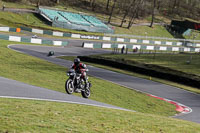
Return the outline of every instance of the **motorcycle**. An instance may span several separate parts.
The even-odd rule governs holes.
[[[85,82],[81,76],[83,74],[76,73],[74,69],[70,69],[67,73],[67,77],[68,75],[69,77],[66,82],[65,85],[65,89],[68,94],[71,94],[75,92],[76,93],[80,93],[81,91],[81,93],[84,98],[88,98],[90,97],[90,93],[91,93],[90,89],[92,85],[89,81],[88,82],[86,86]],[[83,71],[88,71],[88,69],[87,69]],[[86,78],[88,79],[88,77]]]

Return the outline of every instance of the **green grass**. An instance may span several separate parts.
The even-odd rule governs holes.
[[[153,77],[148,77],[150,76],[140,74],[133,72],[131,72],[129,71],[116,68],[114,68],[112,67],[99,64],[92,63],[88,62],[85,62],[86,64],[94,66],[105,69],[110,70],[112,71],[121,73],[137,77],[142,78],[149,80],[150,80],[158,82],[169,85],[184,89],[192,92],[199,93],[200,95],[200,89],[189,86],[184,85],[170,81],[166,80]],[[68,60],[72,60],[76,57],[62,56],[64,57],[58,57],[60,58]],[[171,52],[170,56],[172,54]]]
[[[44,24],[41,20],[31,13],[18,13],[4,12],[0,12],[0,25],[4,26],[17,27],[24,26],[28,27],[44,29],[49,30],[60,31],[65,32],[82,34],[91,35],[104,35],[101,33],[95,33],[85,32],[67,29],[57,28],[59,27],[54,27]],[[115,34],[126,34],[144,36],[153,36],[160,37],[175,38],[162,26],[156,25],[151,28],[148,26],[134,26],[129,29],[120,27],[118,26],[114,26],[115,30]],[[78,8],[67,7],[67,11],[80,12],[80,11],[89,14],[94,15],[94,13],[87,10],[82,9]],[[100,13],[96,13],[95,15],[102,20],[107,20],[109,16]],[[7,3],[8,7],[19,7],[19,4],[21,3]],[[21,8],[32,8],[32,9],[36,8],[35,5],[26,5],[26,4]],[[56,8],[61,9],[66,9],[66,7],[62,5],[57,5]],[[119,19],[113,20],[115,21],[119,23],[120,23],[119,17],[115,17]],[[3,2],[0,4],[3,5]]]
[[[31,13],[20,13],[4,12],[0,12],[0,18],[1,22],[0,23],[5,25],[8,26],[16,27],[21,26],[39,27],[49,27],[46,25],[33,14]],[[13,19],[14,18],[16,19]]]
[[[25,26],[34,28],[38,28],[50,30],[60,31],[65,32],[82,34],[91,35],[104,35],[101,33],[95,33],[85,32],[67,29],[64,29],[56,27],[52,27],[43,23],[43,22],[34,15],[31,13],[20,13],[2,12],[1,10],[0,15],[0,26],[7,26],[14,27]],[[113,26],[115,30],[115,34],[126,34],[144,36],[152,36],[161,37],[174,38],[163,26],[155,25],[151,28],[148,26],[133,26],[129,29],[120,27],[118,26],[120,25],[122,16],[118,15],[112,17],[112,22],[117,23],[117,24],[111,26]],[[94,15],[101,19],[101,20],[106,22],[108,20],[109,16],[109,15],[104,14],[100,13],[92,12],[89,10],[81,8],[76,7],[72,7],[65,3],[62,3],[59,5],[54,6],[54,8],[80,13],[80,12],[85,13],[89,15]],[[2,5],[6,5],[6,7],[12,8],[17,8],[36,9],[36,5],[35,4],[31,4],[24,1],[22,3],[18,2],[13,3],[11,2],[4,2],[0,1],[0,7],[4,6]],[[170,20],[166,18],[163,16],[156,16],[155,21],[156,22],[161,22],[170,23]],[[183,36],[187,39],[192,39],[199,40],[200,38],[199,33],[197,32],[193,32],[191,36]],[[136,23],[147,23],[151,21],[151,17],[152,16],[148,17],[143,20],[136,21]],[[195,39],[193,34],[197,36]],[[104,2],[100,2],[104,4],[106,3]],[[124,24],[127,25],[127,23]]]
[[[4,12],[0,12],[0,24],[13,27],[25,26],[30,27],[36,27],[44,29],[54,30],[66,32],[84,34],[102,35],[104,34],[98,33],[93,33],[77,31],[73,30],[65,29],[54,27],[52,27],[43,23],[43,22],[34,15],[31,13],[18,13]],[[145,36],[151,36],[166,37],[173,38],[173,37],[164,27],[160,26],[154,26],[154,28],[150,28],[149,26],[135,26],[130,28],[130,29],[118,27],[119,26],[115,26],[115,34],[127,34]],[[69,7],[68,6],[67,11],[80,12],[80,11],[85,12],[89,14],[94,15],[94,13],[89,12],[89,11],[77,8],[73,8]],[[106,21],[109,16],[107,16],[99,13],[95,14],[95,15],[102,19],[106,19]],[[8,6],[11,7],[15,6],[18,7],[19,3],[9,3]],[[61,9],[66,9],[66,7],[65,6],[57,5],[56,8]],[[26,5],[22,8],[37,8],[31,5]],[[2,3],[1,3],[2,5],[4,4]],[[114,20],[117,21],[119,20]]]
[[[24,82],[29,84],[46,88],[66,93],[64,88],[65,82],[68,77],[66,75],[66,68],[59,66],[37,58],[13,51],[7,48],[8,43],[9,44],[13,42],[1,41],[0,50],[1,55],[0,58],[0,76]],[[135,110],[141,112],[145,112],[149,113],[162,115],[167,116],[171,116],[177,113],[174,106],[163,101],[152,98],[146,95],[109,82],[99,79],[90,76],[90,81],[93,83],[92,92],[90,99],[96,100],[102,102],[110,104],[129,109]],[[80,94],[77,95],[80,96]]]
[[[0,12],[0,24],[3,26],[18,27],[23,26],[31,28],[32,26],[32,28],[36,28],[50,30],[65,32],[72,33],[86,34],[91,35],[89,34],[96,35],[104,35],[101,33],[93,33],[77,31],[73,30],[60,28],[56,27],[52,27],[52,26],[46,24],[33,14],[31,13],[20,13],[4,12]],[[13,19],[14,18],[16,19]]]
[[[187,39],[194,40],[200,40],[200,32],[197,30],[192,30],[190,34],[191,35],[183,36]],[[195,41],[194,43],[196,43]]]
[[[17,2],[12,3],[14,2],[10,2],[0,1],[0,7],[2,8],[4,4],[6,8],[20,8],[24,9],[22,8],[29,9],[35,9],[36,5],[24,3],[22,2],[23,3]]]
[[[121,132],[130,133],[200,133],[200,125],[198,124],[181,120],[148,114],[130,112],[110,109],[81,105],[64,103],[46,102],[42,101],[24,100],[10,99],[0,98],[0,132],[46,132],[53,133],[58,132],[83,133],[92,133],[97,132],[102,133],[109,132],[123,133]]]
[[[128,34],[142,36],[153,36],[160,37],[175,38],[162,26],[161,26],[156,25],[152,28],[148,26],[135,26],[130,28],[130,29],[118,27],[115,27],[115,33],[118,34]]]

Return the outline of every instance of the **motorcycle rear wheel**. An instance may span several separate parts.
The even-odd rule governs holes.
[[[65,89],[68,94],[72,94],[74,91],[72,79],[68,79],[65,84]]]

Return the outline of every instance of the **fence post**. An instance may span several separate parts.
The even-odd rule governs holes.
[[[126,54],[128,54],[128,48],[126,48]]]

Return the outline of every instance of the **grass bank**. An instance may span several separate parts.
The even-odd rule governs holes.
[[[176,119],[153,115],[147,114],[130,112],[108,109],[89,106],[80,105],[64,103],[60,103],[39,101],[26,100],[8,99],[0,98],[0,132],[39,132],[43,133],[50,132],[48,133],[61,132],[68,132],[72,133],[83,132],[92,133],[97,132],[101,133],[110,132],[123,133],[121,132],[130,133],[200,133],[200,124],[184,121]]]
[[[94,33],[78,31],[74,30],[66,29],[55,27],[53,27],[44,23],[43,21],[38,18],[36,14],[30,13],[20,13],[6,12],[0,11],[0,24],[1,26],[18,27],[22,26],[23,27],[36,28],[49,30],[65,32],[69,33],[73,33],[93,35],[104,35],[101,33]],[[13,19],[14,18],[16,19]]]
[[[188,86],[174,82],[167,80],[162,79],[154,77],[150,77],[149,75],[145,75],[141,74],[131,71],[121,69],[99,64],[96,63],[86,62],[86,64],[95,66],[101,68],[106,69],[117,72],[122,73],[129,75],[146,79],[151,80],[165,84],[166,84],[180,88],[197,93],[200,93],[200,89],[189,86]],[[113,55],[117,57],[116,58],[116,60],[123,60],[127,62],[128,58],[125,59],[125,56],[130,56],[128,57],[135,56],[130,59],[134,60],[134,59],[138,60],[140,59],[136,57],[141,57],[138,55],[122,55],[118,54],[120,55]],[[94,55],[91,57],[98,57],[96,58],[103,57],[107,57],[107,59],[113,58],[112,55],[107,54],[105,55],[100,55],[94,56]],[[147,56],[147,58],[150,58],[148,61],[152,60],[157,60],[155,59],[153,54],[146,54],[144,55],[140,55],[143,56]],[[170,53],[165,55],[169,55],[166,57],[171,59],[169,60],[175,60],[174,58],[169,56],[177,56],[172,53]],[[60,58],[68,60],[72,60],[75,58],[73,57],[60,57]],[[178,63],[175,61],[173,62],[176,67],[180,66],[180,65],[175,63]],[[184,59],[181,60],[183,61],[182,63],[184,64],[184,61],[186,65],[187,64]],[[161,57],[160,62],[165,61]],[[168,63],[166,64],[171,64],[172,66],[172,63]],[[198,67],[196,71],[199,71]],[[142,62],[145,63],[144,59]],[[156,55],[156,59],[157,57],[159,55]],[[188,57],[188,55],[186,55],[184,56]],[[177,60],[178,57],[175,59],[176,60]],[[186,71],[188,71],[187,69],[186,67]],[[197,57],[195,58],[198,58],[198,54]],[[165,64],[163,63],[162,63],[160,64]],[[149,64],[145,65],[148,66],[148,65]],[[189,59],[187,58],[186,58],[185,59]],[[154,62],[156,61],[152,61]],[[189,71],[191,71],[190,69]],[[196,75],[196,72],[195,73]]]
[[[74,33],[90,35],[104,35],[100,33],[95,33],[85,32],[67,29],[52,27],[43,23],[43,22],[34,15],[31,13],[16,13],[6,12],[0,11],[0,26],[9,26],[13,27],[26,26],[35,28],[39,28],[43,29],[60,31]],[[115,29],[115,34],[127,34],[131,35],[148,36],[164,37],[171,38],[177,38],[178,36],[183,37],[180,35],[176,35],[176,37],[175,37],[168,32],[163,26],[159,25],[154,25],[151,29],[148,25],[146,26],[133,26],[129,29],[126,28],[126,26],[122,28],[122,27],[119,26],[123,17],[123,14],[121,17],[118,13],[118,15],[114,15],[111,22],[114,24],[110,25]],[[53,8],[64,10],[71,12],[79,13],[81,12],[84,14],[95,16],[102,20],[105,24],[108,20],[109,16],[108,14],[104,14],[101,12],[93,12],[90,10],[85,9],[81,7],[82,6],[78,7],[77,6],[73,7],[69,6],[68,3],[64,2],[65,3],[61,3],[52,7]],[[0,1],[0,7],[3,7],[4,4],[7,8],[15,8],[36,9],[36,4],[32,4],[26,1],[18,2],[12,3],[14,2],[6,2]],[[155,16],[155,22],[158,23],[167,23],[169,24],[171,20],[170,19],[163,16]],[[184,36],[184,38],[189,39],[199,40],[200,36],[199,32],[193,31],[190,36]],[[135,22],[136,24],[145,23],[150,23],[151,21],[151,16],[147,16],[149,17],[142,19],[144,20],[136,19]],[[126,25],[128,24],[128,18],[125,24]],[[102,4],[106,4],[104,1]]]
[[[152,64],[170,68],[176,70],[197,75],[200,75],[200,71],[199,67],[200,63],[199,61],[200,59],[200,55],[198,54],[175,54],[171,53],[169,54],[165,53],[159,54],[160,53],[154,54],[150,54],[146,53],[148,54],[122,54],[108,54],[104,55],[92,56],[93,57],[99,57],[108,58],[116,60],[123,60],[129,62],[130,64],[135,63],[132,61],[135,61],[147,64]]]
[[[65,82],[67,78],[66,74],[66,68],[59,66],[37,58],[20,53],[11,50],[7,48],[7,45],[13,43],[11,42],[1,40],[0,51],[1,55],[0,60],[0,76],[24,82],[33,85],[50,89],[66,93],[64,88]],[[109,82],[92,77],[89,78],[93,85],[92,92],[90,99],[96,100],[102,102],[110,104],[129,109],[135,110],[139,112],[143,112],[162,115],[167,116],[171,116],[177,113],[174,106],[163,101],[158,100],[145,95],[145,94],[140,93],[126,88]],[[80,96],[80,94],[77,95]]]
[[[37,17],[32,13],[18,13],[6,12],[0,11],[0,24],[2,25],[14,27],[25,26],[29,27],[45,29],[52,30],[67,32],[74,33],[85,34],[102,35],[104,34],[98,33],[93,33],[78,31],[68,29],[64,29],[50,26],[45,24]],[[156,26],[155,24],[154,28],[150,28],[149,26],[134,26],[129,29],[120,27],[116,25],[111,25],[113,26],[115,30],[115,34],[127,34],[145,36],[151,36],[166,37],[173,38],[173,36],[162,26]],[[107,21],[109,17],[109,15],[102,14],[100,13],[96,13],[86,10],[79,8],[67,7],[67,11],[77,12],[78,14],[81,10],[81,12],[86,13],[90,15],[96,16],[102,20],[103,21]],[[34,5],[22,3],[23,6],[19,6],[20,4],[21,3],[4,2],[0,2],[0,6],[2,7],[4,5],[9,8],[19,7],[21,8],[32,9],[36,9],[36,5]],[[63,10],[64,8],[66,11],[66,6],[68,5],[58,5],[53,8],[55,8]],[[120,17],[115,17],[119,19],[114,20],[112,21],[119,23],[121,22]]]

